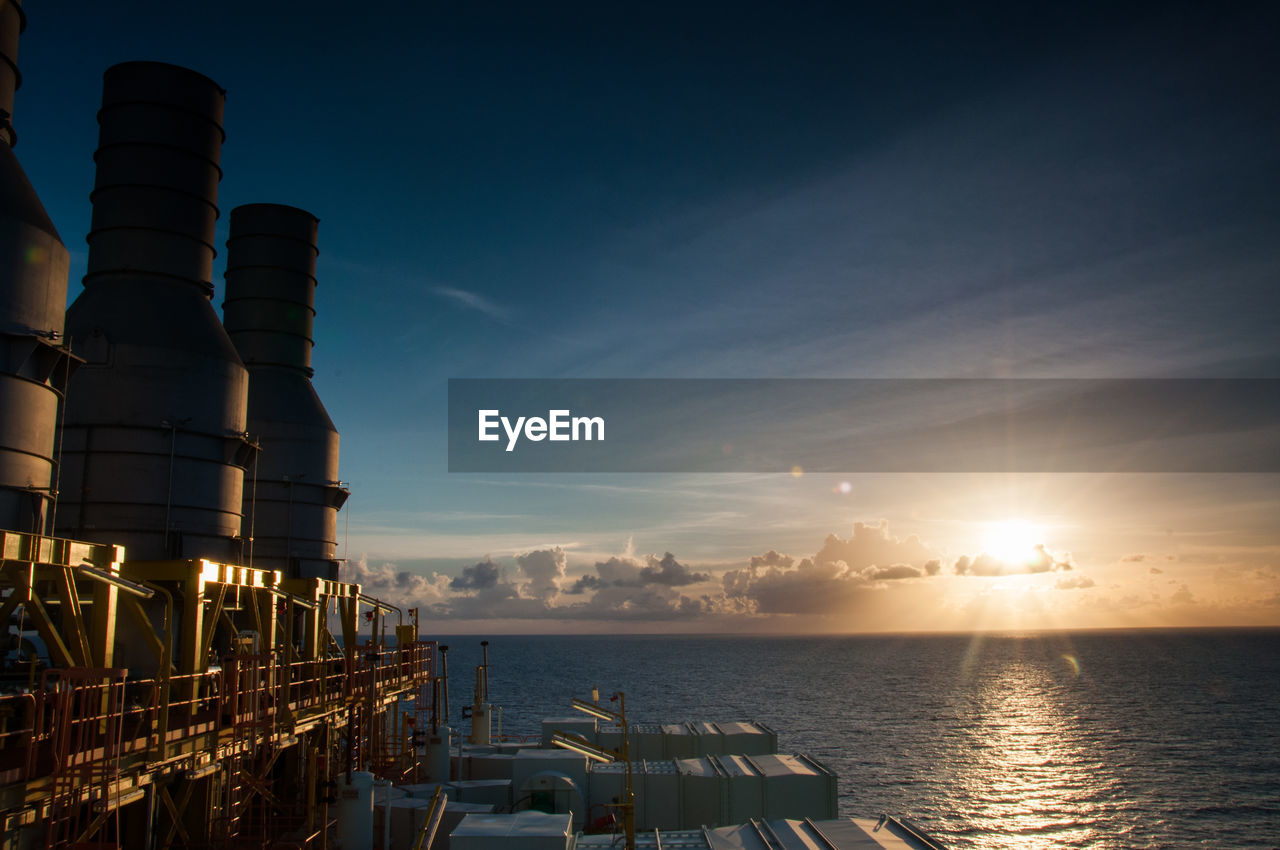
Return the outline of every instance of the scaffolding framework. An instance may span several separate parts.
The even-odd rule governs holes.
[[[326,846],[339,776],[363,769],[395,782],[414,781],[419,766],[412,731],[427,727],[434,712],[436,642],[418,640],[416,618],[361,593],[359,586],[320,578],[283,578],[279,572],[205,560],[128,561],[121,548],[1,531],[0,610],[19,636],[34,632],[45,645],[49,663],[22,651],[5,661],[0,702],[0,848],[140,847],[160,848],[305,848]],[[398,620],[388,636],[388,612]]]

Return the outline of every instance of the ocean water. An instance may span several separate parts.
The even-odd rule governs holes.
[[[951,848],[1271,848],[1280,846],[1280,630],[1183,630],[970,636],[734,637],[627,636],[495,637],[490,641],[490,701],[503,707],[502,732],[537,735],[542,717],[571,715],[570,697],[625,690],[629,720],[636,722],[759,720],[778,731],[780,752],[809,754],[839,774],[841,816],[876,816],[884,812],[911,817]],[[447,638],[454,724],[472,693],[480,638]]]

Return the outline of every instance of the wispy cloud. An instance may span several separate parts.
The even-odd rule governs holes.
[[[509,310],[503,306],[486,297],[470,291],[449,287],[442,287],[438,286],[431,289],[432,293],[463,307],[480,313],[494,320],[505,323],[509,320]]]

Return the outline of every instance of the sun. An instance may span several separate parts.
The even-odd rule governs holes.
[[[1023,520],[1005,520],[986,524],[984,535],[983,548],[985,552],[1005,563],[1020,563],[1028,560],[1033,556],[1036,546],[1043,543],[1043,528]]]

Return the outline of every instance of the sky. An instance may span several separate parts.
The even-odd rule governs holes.
[[[320,218],[314,385],[342,435],[342,477],[353,493],[339,520],[343,578],[421,610],[428,630],[495,633],[607,631],[829,632],[1280,624],[1280,479],[1273,473],[460,474],[446,471],[446,389],[448,378],[1280,378],[1275,321],[1280,312],[1280,61],[1273,46],[1280,10],[1268,3],[684,4],[219,2],[31,2],[15,116],[19,158],[71,252],[71,299],[84,272],[101,71],[117,61],[152,59],[197,69],[227,89],[218,246],[232,206],[262,201],[303,207]],[[687,412],[673,407],[662,426],[677,434]],[[221,309],[223,251],[213,277]],[[765,412],[784,427],[794,410]]]

